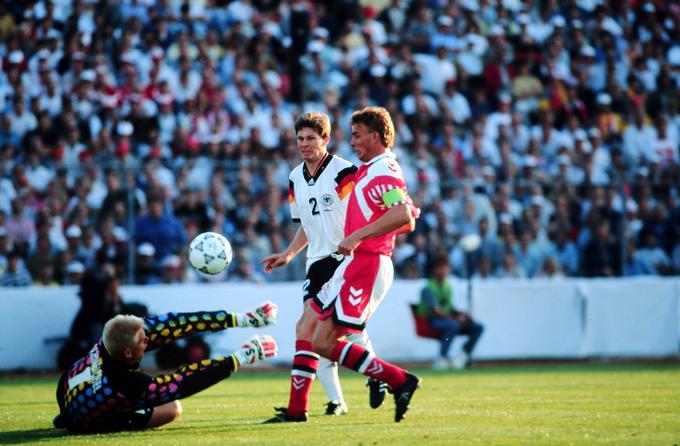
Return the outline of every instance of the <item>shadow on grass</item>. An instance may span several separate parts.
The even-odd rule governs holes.
[[[42,428],[40,429],[35,429],[23,430],[0,432],[0,444],[13,444],[32,443],[47,439],[66,437],[70,434],[65,430],[59,430],[51,428]]]

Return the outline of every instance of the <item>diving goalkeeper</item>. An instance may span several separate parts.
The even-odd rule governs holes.
[[[261,327],[275,323],[278,308],[273,302],[266,302],[253,310],[242,314],[222,311],[186,313],[172,313],[144,318],[128,315],[117,315],[105,324],[102,336],[86,356],[76,361],[60,378],[56,394],[60,412],[53,421],[54,428],[65,428],[74,433],[104,432],[147,429],[170,423],[181,416],[182,408],[178,400],[195,394],[227,378],[243,364],[251,364],[276,355],[277,347],[271,336],[253,336],[238,350],[229,356],[203,360],[182,365],[172,373],[150,376],[140,371],[140,362],[146,352],[186,336],[201,332],[213,332],[235,327]]]

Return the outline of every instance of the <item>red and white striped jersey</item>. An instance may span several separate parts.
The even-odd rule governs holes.
[[[345,227],[345,237],[359,229],[373,222],[386,213],[391,207],[402,204],[409,205],[413,217],[418,217],[419,213],[408,194],[403,174],[395,156],[390,150],[371,160],[359,168],[354,176],[355,184],[349,199]],[[357,246],[356,251],[387,255],[391,255],[394,247],[396,231],[363,241]]]

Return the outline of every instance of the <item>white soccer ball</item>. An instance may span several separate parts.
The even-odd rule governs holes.
[[[194,238],[190,244],[188,253],[189,261],[196,270],[204,274],[213,275],[220,273],[228,266],[232,259],[232,248],[229,241],[223,235],[213,232],[206,232],[200,234]]]

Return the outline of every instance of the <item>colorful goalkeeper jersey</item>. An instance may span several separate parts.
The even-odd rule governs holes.
[[[138,364],[129,365],[110,356],[101,338],[84,358],[80,359],[61,377],[57,391],[57,398],[61,414],[65,417],[67,426],[71,431],[101,431],[125,429],[129,424],[129,417],[137,411],[152,408],[174,400],[187,397],[229,376],[239,366],[234,356],[209,359],[180,366],[174,373],[151,376],[141,372]],[[223,330],[235,326],[234,316],[223,311],[218,312],[174,313],[144,318],[146,334],[149,338],[148,351],[193,333]]]
[[[358,168],[354,176],[354,187],[350,195],[345,226],[345,232],[346,236],[378,219],[388,211],[391,207],[402,204],[408,205],[413,216],[417,217],[419,213],[408,194],[403,174],[395,156],[391,151],[387,151]],[[357,251],[391,256],[395,241],[396,231],[381,236],[364,240],[356,247]]]

